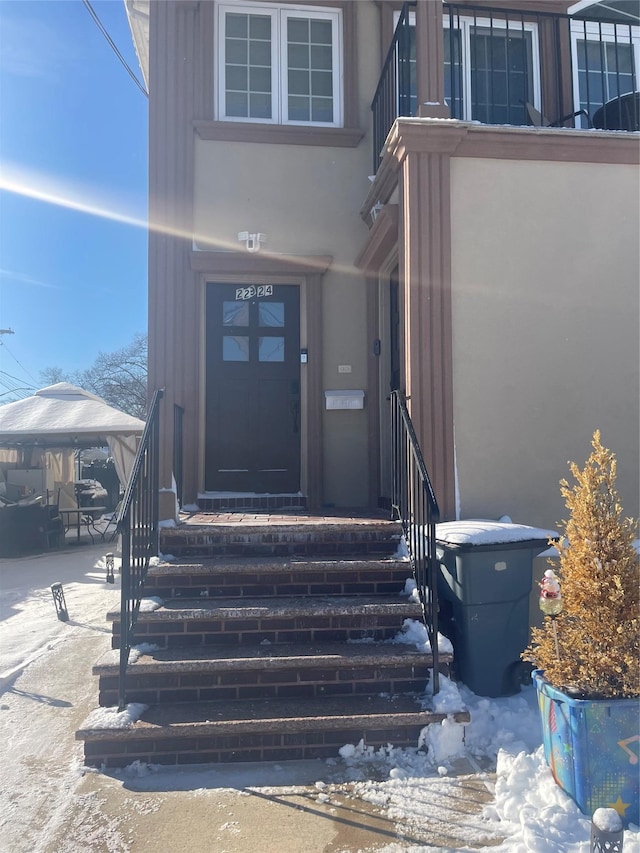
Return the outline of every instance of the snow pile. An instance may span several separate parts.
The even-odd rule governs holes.
[[[417,649],[428,654],[432,652],[426,628],[423,623],[410,619],[405,619],[403,623],[403,629],[390,641],[393,643],[411,645],[415,645]],[[453,653],[453,648],[450,640],[438,633],[438,649],[440,653]]]
[[[465,739],[468,750],[472,755],[495,759],[500,748],[505,747],[512,752],[520,750],[534,751],[542,741],[542,731],[535,689],[530,686],[514,697],[491,699],[477,696],[464,685],[460,685],[461,700],[470,712],[471,722],[466,727]]]
[[[439,724],[431,724],[422,730],[419,740],[419,746],[426,749],[430,765],[443,765],[455,758],[463,757],[466,753],[464,738],[464,726],[454,721],[452,717],[447,717]]]
[[[158,609],[163,606],[164,602],[161,598],[154,596],[151,597],[143,598],[140,603],[139,612],[152,612]]]
[[[396,560],[409,560],[409,553],[405,537],[401,536],[398,546],[395,553],[392,557]]]
[[[131,728],[144,712],[148,709],[147,705],[139,703],[129,703],[122,712],[118,712],[117,707],[103,708],[99,708],[90,713],[82,724],[81,729],[126,729]]]
[[[141,656],[160,649],[159,645],[152,643],[142,643],[132,647],[131,646],[128,659],[129,664],[136,662]]]
[[[440,673],[439,680],[439,691],[434,698],[433,691],[433,670],[429,670],[429,680],[425,694],[425,698],[428,702],[428,707],[436,713],[442,713],[451,714],[466,709],[466,705],[461,695],[458,685]]]
[[[484,809],[484,817],[495,825],[498,830],[508,836],[503,844],[493,849],[498,853],[568,853],[572,851],[589,853],[590,819],[581,814],[577,806],[556,784],[544,759],[543,747],[541,746],[533,753],[520,752],[516,754],[503,750],[498,752],[497,775],[494,804]]]
[[[505,544],[537,540],[557,539],[557,532],[503,521],[494,521],[479,519],[469,519],[467,520],[441,523],[436,525],[436,541],[450,545],[473,546],[492,544]]]
[[[400,594],[402,597],[406,597],[415,603],[419,603],[420,601],[416,583],[412,578],[407,578],[405,582],[405,586]]]
[[[471,724],[457,724],[449,717],[441,724],[427,727],[421,732],[420,749],[395,749],[390,745],[376,752],[362,743],[345,745],[340,751],[347,777],[354,780],[354,794],[384,810],[386,815],[401,826],[424,826],[435,820],[444,823],[450,819],[452,804],[459,800],[460,790],[454,789],[455,778],[449,775],[457,760],[465,756],[477,768],[476,775],[483,779],[477,760],[485,765],[497,759],[495,793],[488,776],[484,784],[493,797],[480,816],[457,819],[462,844],[454,848],[466,851],[482,847],[497,853],[590,853],[590,820],[556,784],[544,758],[536,693],[534,687],[526,687],[518,696],[494,699],[476,696],[462,684],[457,685],[441,675],[441,690],[434,703],[443,708],[467,706],[471,714]],[[640,828],[632,826],[624,834],[624,853],[640,853]],[[392,843],[378,853],[432,853],[452,848],[416,846],[407,849]],[[372,781],[373,769],[378,773],[386,771],[386,781]],[[618,825],[615,814],[601,818],[605,824]]]

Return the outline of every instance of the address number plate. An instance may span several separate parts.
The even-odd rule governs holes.
[[[261,286],[251,286],[239,288],[236,289],[235,299],[238,301],[241,300],[247,300],[253,298],[258,298],[272,296],[273,294],[273,285],[263,285]]]

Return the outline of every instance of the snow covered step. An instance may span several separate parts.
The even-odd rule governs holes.
[[[206,596],[229,597],[233,596],[246,597],[290,595],[345,595],[356,594],[399,593],[412,573],[408,560],[388,558],[378,559],[364,559],[360,557],[327,558],[218,556],[196,560],[181,559],[176,562],[164,562],[150,567],[145,584],[145,594],[165,598]]]
[[[260,698],[283,698],[326,697],[340,695],[418,694],[425,690],[433,663],[431,655],[418,650],[415,646],[396,643],[327,643],[306,645],[279,645],[152,650],[139,656],[134,651],[127,675],[127,696],[129,701],[149,704],[168,702],[214,700],[254,700]],[[107,707],[116,705],[118,700],[118,652],[114,650],[106,653],[92,670],[100,678],[99,705]],[[445,666],[452,661],[452,654],[442,653],[440,659]]]
[[[162,553],[176,556],[213,555],[271,556],[354,555],[393,555],[400,541],[402,532],[399,522],[370,517],[316,516],[257,515],[238,513],[199,513],[174,528],[162,528],[160,532],[160,548]]]
[[[137,760],[152,764],[182,764],[239,761],[276,761],[334,757],[343,745],[363,743],[376,749],[391,744],[396,747],[418,747],[421,730],[429,724],[441,722],[447,715],[422,710],[419,703],[410,697],[341,697],[245,702],[217,702],[184,703],[156,706],[145,711],[137,721],[126,728],[113,728],[114,716],[105,721],[98,711],[93,721],[90,717],[76,733],[76,739],[84,741],[85,761],[88,766],[123,767]],[[459,712],[451,716],[458,722],[469,722],[469,712]]]
[[[301,596],[262,598],[171,600],[152,610],[141,607],[136,628],[136,643],[146,642],[165,647],[229,644],[296,643],[326,641],[389,640],[401,629],[404,619],[421,619],[421,606],[411,599],[398,596]],[[112,610],[107,617],[113,624],[112,647],[119,648],[120,613]]]

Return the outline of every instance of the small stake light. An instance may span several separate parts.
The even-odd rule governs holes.
[[[115,583],[114,572],[114,554],[110,552],[106,554],[106,582],[113,584]]]
[[[624,833],[622,820],[618,812],[612,808],[599,808],[593,813],[591,825],[591,838],[590,849],[591,853],[623,853],[623,839]]]
[[[541,590],[539,601],[539,605],[542,612],[546,615],[550,616],[552,620],[556,654],[558,660],[560,659],[557,635],[557,629],[555,619],[562,610],[563,606],[562,598],[559,580],[552,569],[545,570],[544,576],[540,584]]]
[[[51,590],[56,610],[57,618],[61,621],[68,621],[69,618],[64,595],[62,584],[58,582],[51,585]]]

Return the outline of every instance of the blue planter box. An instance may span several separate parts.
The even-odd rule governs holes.
[[[590,817],[597,808],[614,807],[621,816],[625,825],[640,822],[640,699],[615,699],[593,700],[572,699],[546,682],[541,671],[534,671],[533,678],[541,714],[545,757],[557,784],[573,799],[584,814]]]

